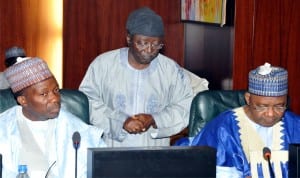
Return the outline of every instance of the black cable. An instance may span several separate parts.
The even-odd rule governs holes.
[[[55,165],[56,161],[54,161],[48,169],[46,174],[45,177],[46,178],[47,178],[50,171],[53,166]]]

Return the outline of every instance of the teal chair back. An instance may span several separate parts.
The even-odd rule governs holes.
[[[188,130],[188,136],[191,137],[195,136],[204,126],[205,124],[222,112],[226,110],[242,106],[246,104],[244,97],[244,95],[246,91],[244,90],[207,90],[205,91],[199,92],[194,98],[191,105],[190,116]]]

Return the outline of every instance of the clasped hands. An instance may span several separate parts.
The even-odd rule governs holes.
[[[153,128],[157,128],[155,122],[155,121],[152,116],[153,115],[147,114],[138,114],[127,118],[123,125],[123,129],[125,129],[128,133],[133,134],[141,133],[146,131],[152,126]]]

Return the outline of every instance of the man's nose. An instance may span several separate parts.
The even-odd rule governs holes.
[[[154,51],[154,50],[151,43],[149,43],[148,45],[147,43],[146,50],[146,51],[150,53]]]
[[[268,116],[274,116],[275,114],[275,112],[274,107],[270,106],[272,107],[267,107],[267,111],[266,112]]]
[[[60,102],[60,93],[58,92],[50,92],[49,95],[49,100],[56,102]]]

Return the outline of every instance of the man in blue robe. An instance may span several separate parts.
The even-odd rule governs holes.
[[[253,177],[284,177],[288,177],[288,170],[287,166],[288,158],[288,148],[290,143],[300,143],[300,117],[286,109],[287,104],[288,84],[288,75],[285,69],[278,67],[274,67],[267,63],[254,70],[250,71],[249,76],[249,82],[248,91],[245,95],[246,105],[242,107],[226,111],[222,113],[206,125],[196,137],[191,141],[190,145],[207,145],[217,149],[217,177]],[[272,166],[271,170],[268,166],[268,154],[264,154],[262,150],[267,148],[271,151],[270,161]]]

